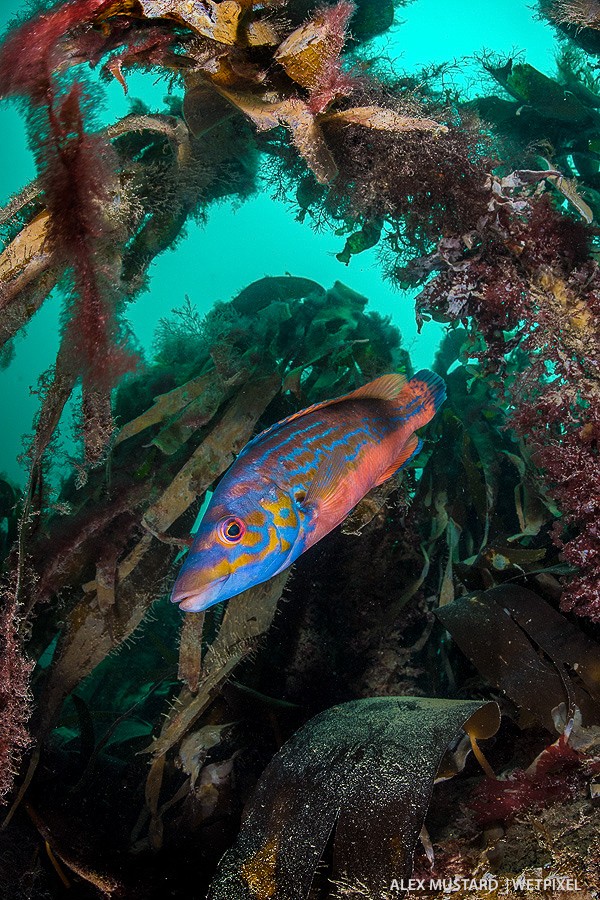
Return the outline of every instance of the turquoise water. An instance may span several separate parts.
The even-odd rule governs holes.
[[[330,233],[316,234],[308,225],[295,221],[293,212],[283,203],[273,200],[265,183],[261,191],[244,203],[221,203],[210,208],[206,225],[190,223],[184,240],[156,260],[150,270],[150,288],[127,310],[127,317],[142,347],[149,353],[158,320],[188,296],[201,312],[207,311],[216,300],[228,300],[244,286],[265,275],[291,274],[314,279],[328,288],[337,278],[369,298],[371,308],[391,316],[399,327],[416,366],[430,364],[441,335],[441,327],[431,322],[417,335],[411,295],[397,293],[382,279],[375,249],[354,257],[347,268],[334,258],[344,240]],[[498,0],[479,13],[476,5],[453,0],[418,0],[396,13],[397,25],[384,36],[371,41],[370,52],[373,58],[389,57],[397,70],[413,71],[432,63],[457,60],[452,78],[473,89],[482,73],[472,57],[486,48],[505,55],[519,53],[530,63],[551,75],[557,43],[552,28],[538,18],[525,0]],[[15,357],[8,369],[0,374],[4,414],[3,440],[0,449],[0,469],[13,480],[23,483],[26,471],[18,461],[24,435],[29,433],[38,401],[32,393],[40,374],[54,362],[58,343],[58,324],[62,298],[53,295],[17,339]],[[24,124],[15,107],[4,104],[0,110],[0,158],[2,174],[1,194],[4,201],[34,176],[34,165],[27,147]],[[155,83],[152,76],[128,77],[131,97],[141,97],[158,111],[167,89],[164,82]],[[129,106],[116,82],[108,90],[108,102],[101,114],[103,121],[113,121],[126,112]],[[0,26],[3,30],[14,15],[25,11],[29,4],[3,0],[0,12]],[[235,248],[233,259],[223,257],[224,235],[229,247]]]

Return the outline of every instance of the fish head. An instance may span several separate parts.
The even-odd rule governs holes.
[[[295,535],[292,517],[287,511],[289,500],[284,493],[276,490],[269,496],[254,495],[252,491],[209,506],[174,585],[170,600],[186,611],[202,611],[217,603],[227,600],[256,585],[267,580],[286,566]]]

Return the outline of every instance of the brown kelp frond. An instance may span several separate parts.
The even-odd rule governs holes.
[[[531,716],[551,733],[555,732],[555,710],[562,704],[573,713],[576,706],[586,726],[600,721],[600,680],[596,665],[598,645],[532,591],[508,583],[464,596],[438,610],[436,614],[464,652],[491,683],[509,697],[523,717]],[[498,648],[492,658],[484,649],[487,636]],[[577,673],[577,677],[572,679],[568,672]]]
[[[308,401],[336,389],[343,391],[405,358],[398,351],[399,335],[387,321],[365,311],[366,300],[338,283],[329,292],[310,280],[285,276],[250,285],[231,301],[229,317],[215,312],[200,328],[203,348],[191,377],[151,402],[155,389],[151,385],[146,402],[135,381],[126,382],[120,391],[151,405],[124,425],[112,450],[110,482],[99,469],[91,471],[87,482],[77,491],[67,482],[57,505],[72,510],[69,517],[44,509],[34,485],[27,524],[26,576],[21,586],[21,632],[25,634],[43,600],[61,597],[61,605],[48,608],[43,631],[33,630],[40,656],[51,632],[60,633],[56,647],[51,636],[52,660],[41,669],[40,699],[32,727],[36,742],[46,739],[67,696],[75,696],[81,727],[87,730],[85,707],[79,699],[82,679],[109,664],[116,649],[125,645],[143,618],[151,629],[149,607],[167,589],[174,544],[185,544],[177,536],[191,524],[197,500],[223,472],[248,439],[273,397],[278,408],[298,405],[298,394]],[[213,615],[201,629],[181,639],[179,671],[188,684],[151,746],[156,759],[171,755],[224,691],[233,670],[254,654],[258,639],[268,630],[287,575],[230,604],[220,630]],[[72,382],[71,357],[63,350],[44,405],[37,439],[46,445]],[[160,824],[173,804],[149,801],[151,843],[158,848]],[[172,378],[168,349],[163,344],[161,378]],[[278,397],[282,376],[295,395]],[[197,320],[189,303],[180,324]],[[149,779],[148,798],[158,789],[162,780]],[[189,795],[179,787],[175,807]],[[228,360],[228,379],[221,374],[224,359]],[[151,736],[147,724],[135,734]],[[169,683],[171,695],[176,681],[173,669]],[[377,509],[362,523],[364,528],[377,513]],[[101,750],[90,749],[95,761]],[[128,408],[118,399],[117,410]],[[203,814],[210,817],[210,803]]]
[[[600,94],[597,76],[593,62],[570,41],[562,44],[557,60],[557,71],[552,75],[542,72],[523,60],[512,59],[487,61],[483,63],[490,77],[490,90],[465,106],[476,111],[483,120],[490,123],[506,142],[504,153],[505,168],[557,169],[563,179],[555,186],[570,189],[570,185],[577,181],[577,208],[582,200],[587,208],[583,217],[589,219],[590,210],[597,217],[599,210],[595,149],[600,130]],[[585,35],[596,34],[584,29]]]
[[[486,182],[494,153],[493,143],[473,113],[465,110],[459,115],[432,97],[426,105],[411,90],[363,84],[356,87],[352,96],[318,118],[319,128],[337,172],[330,184],[318,183],[324,179],[303,173],[279,136],[272,136],[264,145],[271,158],[272,177],[277,195],[291,204],[300,220],[308,219],[317,228],[332,228],[352,235],[339,260],[347,264],[353,255],[378,244],[385,256],[406,246],[406,253],[430,250],[440,234],[471,230],[484,213],[487,201]]]
[[[360,700],[329,709],[305,724],[272,760],[259,781],[246,811],[243,825],[235,845],[222,860],[208,896],[214,900],[232,900],[250,895],[292,895],[307,899],[327,843],[333,837],[333,879],[350,885],[365,884],[371,896],[380,895],[381,886],[410,876],[412,855],[422,828],[438,768],[449,745],[464,730],[468,732],[473,722],[487,720],[480,736],[491,738],[499,726],[499,714],[494,705],[473,701],[444,701],[410,697],[382,697]],[[358,889],[352,896],[368,896]]]

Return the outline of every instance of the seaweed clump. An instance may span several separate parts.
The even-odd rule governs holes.
[[[554,205],[548,194],[536,195],[533,188],[557,177],[554,171],[520,172],[490,181],[490,211],[471,234],[440,241],[437,252],[399,271],[398,278],[422,278],[426,272],[438,272],[416,299],[421,318],[433,317],[470,326],[472,355],[481,359],[488,378],[494,380],[500,396],[510,407],[510,424],[526,443],[528,457],[563,512],[563,521],[554,526],[554,536],[563,558],[578,570],[562,600],[563,609],[572,609],[597,621],[600,614],[600,542],[596,523],[599,510],[597,500],[597,422],[600,415],[598,321],[598,271],[591,255],[592,233],[585,224],[566,215]]]
[[[393,277],[393,268],[399,254],[407,259],[413,254],[431,251],[440,235],[471,231],[485,211],[487,202],[486,180],[498,151],[496,143],[473,111],[447,106],[433,90],[421,96],[413,84],[362,82],[356,86],[350,99],[341,100],[341,111],[322,116],[321,127],[336,166],[336,178],[323,186],[312,173],[305,175],[278,134],[270,136],[263,146],[273,158],[271,166],[278,194],[293,205],[300,220],[307,220],[317,228],[328,227],[349,236],[343,249],[336,258],[348,265],[353,255],[377,246],[387,275]]]
[[[451,122],[443,136],[424,142],[421,134],[411,130],[392,132],[363,129],[350,130],[333,121],[326,126],[326,132],[340,162],[340,173],[335,184],[335,194],[344,208],[368,222],[382,218],[388,225],[387,244],[402,245],[404,235],[412,250],[426,250],[438,236],[471,229],[485,210],[486,198],[484,173],[492,151],[491,144],[481,132],[481,123],[464,114],[459,121]]]

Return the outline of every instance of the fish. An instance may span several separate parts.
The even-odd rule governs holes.
[[[249,441],[217,485],[172,590],[171,601],[187,612],[201,611],[233,597],[287,569],[297,558],[340,524],[365,495],[404,467],[419,452],[422,442],[415,432],[429,422],[446,397],[444,379],[430,370],[421,370],[408,381],[402,374],[386,374],[348,394],[310,406],[283,419]]]

